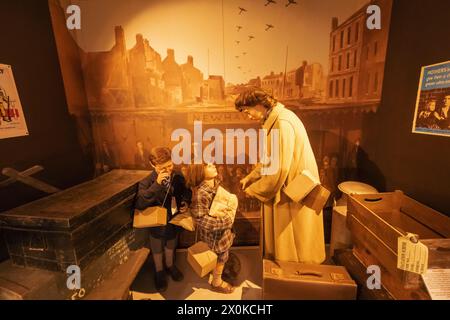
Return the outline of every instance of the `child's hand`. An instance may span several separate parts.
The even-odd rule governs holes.
[[[157,179],[157,183],[160,185],[165,184],[164,182],[166,182],[170,180],[170,175],[169,173],[165,171],[161,171],[158,175]]]
[[[187,213],[188,211],[188,206],[186,202],[182,201],[179,210],[180,213]]]

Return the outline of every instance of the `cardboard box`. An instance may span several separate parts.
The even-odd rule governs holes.
[[[163,226],[167,224],[167,209],[163,207],[150,207],[146,209],[141,211],[142,210],[135,209],[134,215],[133,226],[135,228],[143,228],[152,227]]]
[[[277,261],[263,260],[263,299],[268,300],[355,300],[357,292],[357,285],[351,278],[344,267],[340,266],[319,265]]]
[[[321,185],[319,180],[314,177],[308,170],[303,170],[303,172],[292,180],[283,190],[286,195],[295,202],[300,202],[304,205],[312,209],[317,212],[320,212],[324,207],[327,202],[330,195],[330,191]]]
[[[195,230],[195,223],[193,217],[188,213],[180,213],[176,215],[169,221],[169,223],[180,226],[181,227],[186,230],[191,232]]]
[[[284,193],[294,201],[298,202],[302,201],[305,197],[313,191],[313,189],[320,185],[320,181],[313,176],[308,170],[303,170],[302,173],[295,177],[284,189]]]
[[[330,195],[330,191],[321,185],[317,185],[302,201],[303,204],[307,207],[312,209],[317,212],[318,212],[322,211],[326,204]]]
[[[188,253],[187,258],[188,262],[197,274],[201,277],[203,277],[211,272],[215,267],[217,263],[217,254],[213,252],[205,242],[200,241],[188,248]]]

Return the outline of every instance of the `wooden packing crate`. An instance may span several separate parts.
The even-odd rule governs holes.
[[[353,250],[354,255],[367,267],[371,265],[379,265],[381,272],[381,281],[384,287],[397,299],[431,299],[419,274],[404,271],[397,268],[397,256],[398,238],[410,233],[418,234],[421,242],[428,246],[429,250],[428,268],[450,268],[450,218],[424,205],[405,195],[400,190],[389,193],[351,195],[349,199],[347,217],[347,223],[352,235],[354,245]]]
[[[112,245],[111,240],[118,237],[131,227],[133,209],[138,183],[148,175],[148,171],[120,170],[114,170],[95,179],[0,214],[0,223],[3,230],[10,257],[14,264],[28,267],[32,267],[54,271],[66,272],[66,268],[70,265],[77,265],[82,269],[102,254]]]

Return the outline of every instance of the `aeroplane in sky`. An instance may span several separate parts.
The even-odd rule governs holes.
[[[242,30],[242,26],[237,25],[236,27],[238,32],[240,31],[241,28]]]
[[[251,35],[247,37],[249,38],[249,41],[255,38],[255,37]]]
[[[245,55],[248,53],[246,52],[241,53],[244,55]]]
[[[274,28],[274,26],[270,24],[266,24],[266,28],[265,31],[267,31],[272,28]]]
[[[240,43],[240,41],[236,41],[238,40],[235,41],[238,46]]]
[[[285,6],[287,7],[292,4],[296,4],[298,3],[294,0],[288,0],[288,2]]]
[[[235,57],[235,58],[239,58],[239,55],[238,55],[236,56]]]
[[[276,4],[276,1],[272,0],[267,0],[266,4],[264,5],[267,6],[271,4]]]
[[[243,68],[240,66],[236,67],[240,70]]]
[[[241,12],[247,12],[247,9],[243,8],[244,7],[239,7],[240,12],[238,13],[241,14],[243,13]]]

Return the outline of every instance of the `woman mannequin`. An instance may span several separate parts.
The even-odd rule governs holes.
[[[247,195],[254,197],[262,202],[262,234],[263,238],[261,242],[264,257],[275,260],[321,264],[325,258],[325,248],[322,211],[318,212],[288,198],[281,190],[305,170],[319,180],[319,174],[317,165],[305,128],[298,117],[271,96],[259,88],[250,88],[240,94],[235,103],[236,109],[247,114],[249,118],[261,123],[263,129],[267,130],[266,149],[268,154],[278,160],[278,168],[269,172],[266,165],[260,164],[247,176],[241,180],[241,184]],[[278,153],[274,150],[272,155],[272,131],[275,145],[278,144]]]

